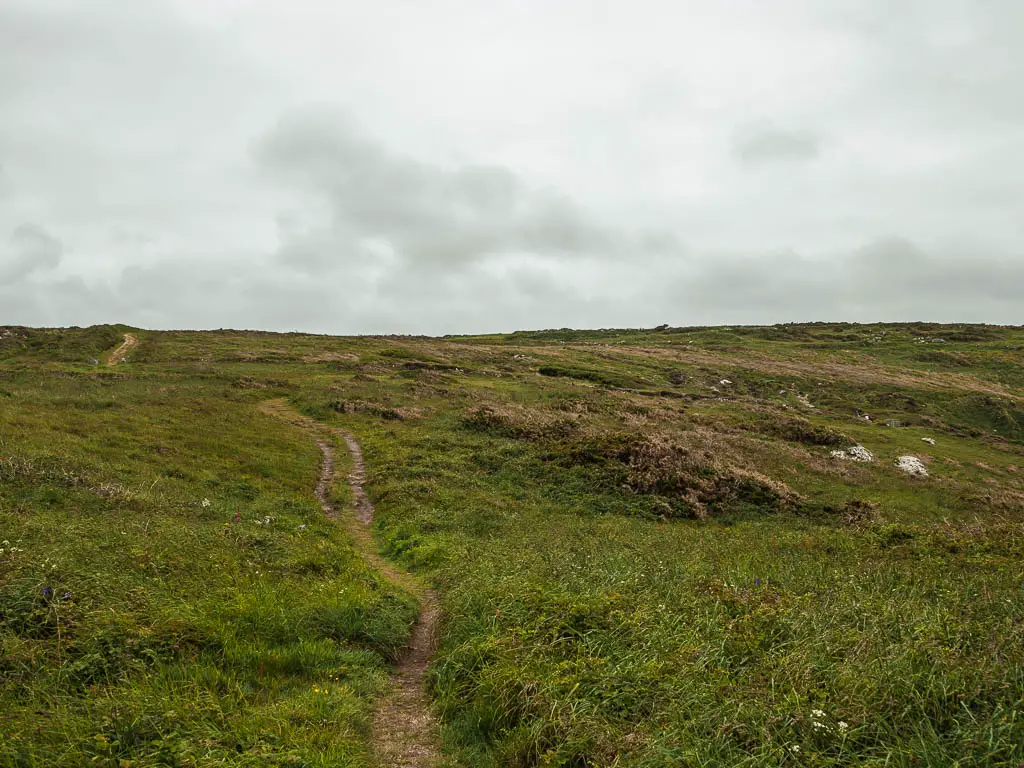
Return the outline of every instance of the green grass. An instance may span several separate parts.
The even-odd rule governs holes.
[[[284,396],[308,415],[353,431],[364,446],[381,548],[440,587],[444,612],[441,643],[429,680],[453,766],[1018,766],[1024,759],[1024,426],[1024,329],[982,326],[808,324],[790,326],[546,332],[444,339],[141,331],[129,364],[101,371],[86,360],[117,344],[121,328],[18,332],[0,356],[0,538],[9,542],[0,558],[0,765],[369,765],[368,716],[415,613],[414,601],[368,570],[341,529],[324,521],[312,495],[319,455],[307,436],[258,412],[260,400]],[[861,443],[877,457],[871,465],[840,462],[828,454]],[[905,453],[924,458],[931,476],[911,479],[893,465]]]
[[[223,383],[186,377],[55,376],[33,371],[4,378],[7,397],[0,421],[0,547],[0,640],[3,646],[0,698],[0,766],[147,765],[364,765],[370,700],[382,689],[387,663],[404,641],[415,610],[410,600],[366,568],[337,526],[326,523],[309,491],[315,480],[320,453],[306,437],[256,412],[251,402]]]

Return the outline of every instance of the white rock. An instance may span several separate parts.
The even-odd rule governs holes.
[[[936,444],[936,440],[932,438],[926,437],[925,437],[921,440],[931,445],[935,445]]]
[[[846,450],[835,450],[831,452],[831,456],[838,459],[862,462],[870,462],[874,460],[873,454],[861,445],[856,445]]]
[[[911,475],[921,477],[925,477],[929,475],[926,467],[922,461],[916,456],[907,456],[901,456],[896,459],[895,463],[898,468]]]
[[[727,379],[723,379],[720,381],[720,385],[727,386],[732,384],[733,382]]]

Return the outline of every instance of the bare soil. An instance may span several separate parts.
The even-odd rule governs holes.
[[[115,366],[124,361],[127,355],[138,343],[138,339],[136,335],[128,333],[124,335],[124,340],[110,355],[107,361],[107,366]]]

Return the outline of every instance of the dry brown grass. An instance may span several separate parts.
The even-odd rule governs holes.
[[[791,508],[802,498],[787,485],[760,472],[731,463],[727,457],[730,452],[708,430],[695,430],[687,434],[687,445],[664,434],[652,434],[629,445],[623,457],[627,466],[627,483],[635,492],[656,494],[683,500],[691,516],[704,519],[716,509],[728,507],[736,503],[755,501],[768,509],[782,510]]]
[[[579,423],[579,416],[573,413],[555,412],[544,409],[511,404],[487,403],[470,408],[462,417],[463,423],[471,428],[512,437],[532,439],[563,437],[576,429]]]
[[[782,359],[751,350],[744,350],[742,357],[689,347],[684,349],[671,349],[621,346],[615,348],[618,354],[721,368],[743,368],[774,376],[812,377],[821,380],[833,379],[849,383],[898,386],[912,389],[957,390],[976,392],[999,396],[1018,401],[1020,396],[996,383],[983,380],[971,374],[948,371],[937,372],[896,368],[883,365],[865,356],[855,363],[841,363],[791,351],[794,356],[789,359]]]
[[[309,363],[332,362],[359,362],[360,358],[358,354],[326,351],[313,354],[306,355],[301,358],[302,362]]]
[[[404,421],[422,418],[424,414],[424,409],[413,407],[397,407],[378,402],[361,400],[333,400],[328,406],[339,413],[365,413],[388,420]]]
[[[872,502],[858,499],[855,499],[848,502],[844,507],[841,516],[841,520],[844,525],[851,526],[859,526],[869,524],[875,522],[878,517],[878,510],[877,505]]]

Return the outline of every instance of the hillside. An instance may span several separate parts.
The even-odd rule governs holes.
[[[120,326],[62,329],[0,328],[0,766],[367,766],[387,752],[379,712],[395,694],[419,613],[436,589],[440,624],[425,681],[446,766],[1018,766],[1024,755],[1024,327],[917,324],[532,331],[468,337],[345,337],[236,331],[158,332]],[[371,537],[355,523],[353,496],[363,487],[374,508]],[[346,434],[361,446],[366,471],[356,486]],[[320,472],[323,450],[338,464],[333,474]],[[413,765],[437,764],[426,751]]]

